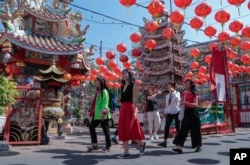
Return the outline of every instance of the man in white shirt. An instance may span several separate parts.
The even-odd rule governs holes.
[[[169,92],[166,96],[166,105],[165,112],[166,122],[164,130],[164,141],[158,144],[158,146],[167,147],[167,139],[169,135],[169,132],[170,126],[173,120],[175,121],[175,126],[177,134],[178,135],[179,132],[180,122],[178,118],[178,113],[179,115],[180,107],[179,109],[181,98],[180,93],[175,90],[175,83],[171,82],[168,82],[167,87],[169,91]],[[177,136],[176,136],[173,143],[175,144],[175,141],[177,141],[178,136]]]

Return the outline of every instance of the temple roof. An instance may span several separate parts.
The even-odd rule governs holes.
[[[64,73],[60,68],[56,67],[55,59],[54,61],[53,59],[52,65],[48,68],[44,70],[39,69],[39,71],[43,74],[56,73],[54,74],[60,75],[64,75]]]
[[[26,34],[20,34],[18,35],[10,32],[6,32],[4,33],[0,33],[0,44],[2,44],[6,39],[12,43],[26,49],[31,50],[37,52],[48,54],[59,55],[74,55],[76,54],[83,49],[83,44],[73,45],[66,44],[57,40],[54,38],[40,35],[30,34],[24,35]]]
[[[27,6],[26,4],[24,8],[26,12],[36,17],[41,19],[50,21],[54,22],[66,20],[67,19],[67,15],[66,14],[62,15],[64,14],[57,14],[42,10],[38,10],[35,8],[33,8],[29,3]]]
[[[52,76],[54,75],[52,75],[49,77],[42,78],[38,77],[33,77],[38,81],[44,81],[42,82],[52,80],[62,83],[65,83],[69,81],[68,79],[60,78],[56,78]]]

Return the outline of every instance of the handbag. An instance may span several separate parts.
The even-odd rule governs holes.
[[[184,116],[185,108],[185,104],[181,104],[183,105],[180,105],[180,110],[178,116],[178,118],[181,122],[183,120]],[[185,100],[186,94],[186,92],[184,92],[183,100]]]

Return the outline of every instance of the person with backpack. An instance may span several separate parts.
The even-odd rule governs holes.
[[[91,139],[92,147],[88,148],[88,152],[91,152],[95,150],[99,150],[98,146],[96,130],[95,129],[100,123],[105,136],[106,146],[104,150],[103,148],[103,152],[111,151],[110,150],[111,144],[109,127],[108,123],[109,119],[110,121],[111,115],[109,107],[109,95],[108,88],[106,82],[106,80],[102,77],[96,77],[95,81],[96,90],[91,106],[90,111],[90,115],[92,118],[89,128]]]

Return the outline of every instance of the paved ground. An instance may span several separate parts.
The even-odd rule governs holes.
[[[190,147],[190,139],[188,138],[185,144],[184,153],[182,154],[176,154],[172,152],[173,144],[171,144],[173,139],[169,139],[168,148],[157,147],[157,143],[162,141],[162,134],[160,135],[161,139],[154,141],[147,140],[147,146],[145,154],[140,157],[138,153],[140,153],[136,145],[131,145],[130,153],[134,155],[128,159],[118,159],[117,156],[123,152],[122,145],[112,145],[111,152],[105,153],[100,152],[90,153],[86,152],[88,146],[90,146],[90,139],[88,131],[88,128],[75,127],[73,134],[65,135],[65,139],[58,139],[56,135],[51,134],[51,140],[49,145],[23,146],[11,146],[9,151],[0,151],[0,165],[93,165],[97,164],[104,165],[164,165],[164,164],[171,165],[186,165],[193,164],[206,165],[210,164],[229,165],[229,154],[230,148],[250,148],[250,128],[237,128],[236,133],[224,134],[203,135],[203,148],[201,152],[197,153]],[[99,140],[100,146],[105,146],[103,135],[99,135]],[[115,131],[115,129],[111,129],[111,133]],[[101,133],[100,127],[97,131]]]

